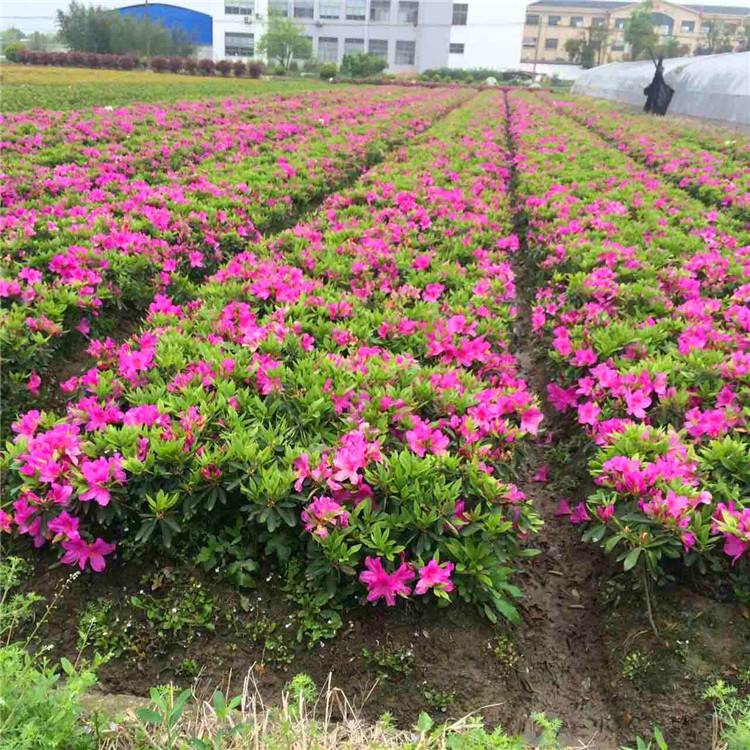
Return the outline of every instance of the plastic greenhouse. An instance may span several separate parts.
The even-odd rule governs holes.
[[[750,52],[670,59],[664,61],[664,79],[675,91],[668,114],[687,115],[750,127]],[[649,60],[627,63],[613,63],[590,69],[578,78],[572,89],[573,93],[611,100],[642,108],[646,100],[643,90],[652,80],[655,69],[653,62]]]

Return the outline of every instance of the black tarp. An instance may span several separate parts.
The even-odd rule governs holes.
[[[674,89],[665,82],[663,72],[663,59],[659,58],[653,80],[644,90],[644,95],[647,97],[644,109],[647,112],[659,115],[665,115],[669,107],[672,97],[674,93]]]

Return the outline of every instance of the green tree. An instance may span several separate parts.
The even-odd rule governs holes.
[[[88,6],[76,0],[72,0],[67,11],[58,10],[57,19],[60,38],[71,50],[89,52],[146,55],[173,55],[186,56],[193,53],[195,46],[184,31],[173,29],[167,29],[161,22],[154,22],[147,18],[137,18],[130,16],[123,16],[115,11],[105,9],[99,6]]]
[[[706,35],[706,47],[709,54],[724,52],[728,52],[732,51],[733,45],[733,34],[731,28],[725,24],[717,21],[714,21],[709,24],[709,29]]]
[[[678,38],[674,36],[669,36],[665,42],[657,45],[654,50],[654,53],[657,57],[672,58],[680,56],[683,52],[685,46],[680,44]]]
[[[38,31],[34,31],[25,38],[24,43],[27,48],[34,51],[47,51],[55,44],[55,39],[54,35],[42,33]]]
[[[570,62],[576,62],[580,61],[582,50],[586,40],[582,38],[569,38],[565,43],[564,48],[568,56]]]
[[[587,42],[581,49],[581,64],[583,68],[588,69],[593,68],[596,64],[596,52]]]
[[[0,32],[0,49],[4,49],[8,45],[20,42],[25,37],[22,31],[14,27],[10,27]]]
[[[593,26],[588,29],[588,34],[587,45],[593,52],[596,66],[602,64],[609,36],[609,30],[604,26],[595,27]]]
[[[257,48],[260,53],[265,55],[271,60],[277,61],[285,70],[289,70],[290,64],[294,58],[303,59],[310,57],[312,53],[312,46],[310,40],[305,36],[303,27],[288,18],[277,15],[272,15],[269,20],[268,30],[259,41]]]
[[[112,14],[100,6],[89,6],[76,0],[72,0],[67,11],[57,10],[57,23],[61,40],[72,50],[77,51],[104,53],[111,52],[112,24]]]
[[[750,51],[750,18],[746,18],[743,22],[738,34],[739,42],[738,51]]]
[[[631,46],[631,56],[633,60],[639,59],[657,46],[658,36],[653,26],[652,15],[652,7],[650,2],[644,2],[641,7],[632,12],[625,25],[624,41]]]

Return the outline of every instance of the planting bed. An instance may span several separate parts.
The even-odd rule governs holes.
[[[406,723],[421,709],[448,716],[492,704],[483,715],[519,732],[534,709],[562,717],[571,736],[608,750],[659,724],[675,748],[710,747],[711,708],[701,694],[718,677],[749,688],[750,441],[746,440],[750,368],[750,256],[744,147],[703,140],[636,138],[638,117],[618,114],[617,129],[591,105],[518,92],[393,89],[324,92],[100,111],[24,113],[7,118],[2,341],[6,360],[6,443],[0,529],[15,548],[37,547],[32,588],[57,601],[37,634],[60,655],[111,653],[99,674],[106,689],[141,691],[169,679],[188,684],[200,674],[212,684],[255,663],[261,686],[274,688],[301,669],[366,698],[373,716],[386,709]]]

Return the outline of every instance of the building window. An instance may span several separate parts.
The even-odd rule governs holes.
[[[703,23],[701,29],[703,33],[707,34],[711,32],[712,28],[712,23]]]
[[[523,47],[536,47],[537,41],[537,37],[525,36],[523,39]]]
[[[546,38],[545,41],[545,50],[556,50],[558,47],[558,38]]]
[[[626,29],[625,28],[627,19],[621,18],[617,18],[619,19],[615,19],[614,28],[620,30]]]
[[[254,57],[254,34],[250,33],[225,32],[225,55],[229,56],[250,57]]]
[[[366,18],[366,0],[346,0],[346,20],[359,20],[364,21]]]
[[[592,19],[592,27],[597,28],[604,28],[606,25],[606,19],[600,17],[596,18],[597,17],[593,18]]]
[[[371,0],[370,9],[370,20],[374,22],[388,22],[390,19],[390,0]]]
[[[321,0],[320,3],[319,17],[322,19],[334,19],[338,20],[340,17],[340,11],[341,9],[339,0]]]
[[[465,43],[449,43],[449,52],[452,54],[464,54],[465,47]]]
[[[454,3],[452,13],[452,25],[457,26],[463,26],[467,25],[468,9],[468,3]]]
[[[571,16],[570,21],[570,26],[576,28],[582,28],[584,25],[584,16]]]
[[[349,55],[364,54],[365,49],[364,38],[346,38],[344,41],[344,54]]]
[[[293,14],[295,18],[312,19],[314,18],[314,0],[294,0],[294,5]]]
[[[334,37],[319,37],[318,42],[318,52],[317,57],[320,62],[337,62],[338,58],[338,38]]]
[[[225,0],[225,13],[231,15],[252,15],[254,8],[254,0]]]
[[[269,11],[271,15],[284,16],[284,17],[288,16],[288,0],[269,0]]]
[[[406,65],[413,66],[415,62],[415,41],[396,41],[395,58],[395,65]]]
[[[419,2],[415,0],[400,0],[398,7],[398,23],[412,24],[416,25],[418,23],[419,13]]]
[[[370,39],[368,45],[368,53],[377,56],[387,61],[388,57],[388,40]]]
[[[560,25],[561,20],[561,16],[557,15],[551,15],[549,16],[548,17],[548,25],[551,26],[556,26]]]

